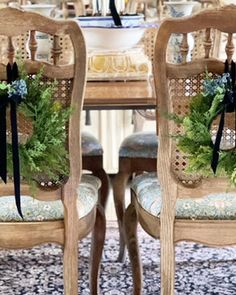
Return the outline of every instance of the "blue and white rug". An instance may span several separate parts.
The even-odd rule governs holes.
[[[176,294],[187,295],[232,295],[236,294],[236,247],[220,248],[210,248],[200,245],[192,243],[179,243],[176,249],[176,284],[175,286]],[[0,295],[21,295],[25,294],[30,295],[40,294],[49,295],[59,295],[63,294],[62,264],[62,251],[60,246],[48,244],[28,250],[22,250],[12,251],[0,250]],[[132,294],[132,283],[130,263],[127,257],[125,264],[116,262],[118,251],[118,239],[115,229],[108,230],[104,255],[102,263],[100,283],[102,295],[127,295]],[[144,287],[143,294],[148,295],[153,295],[160,294],[160,253],[159,242],[149,237],[141,231],[140,236],[140,243],[144,272]],[[80,245],[79,276],[80,295],[89,295],[88,282],[88,267],[89,259],[90,239],[86,238]]]

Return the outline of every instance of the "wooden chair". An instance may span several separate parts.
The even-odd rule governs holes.
[[[212,45],[211,32],[215,29],[226,33],[228,38],[225,50],[229,64],[235,49],[231,39],[236,30],[236,6],[232,5],[212,10],[206,10],[190,17],[175,19],[166,19],[161,25],[158,32],[155,46],[154,61],[154,69],[155,87],[158,91],[158,126],[159,141],[157,167],[157,174],[144,174],[137,177],[134,181],[132,187],[132,202],[126,211],[124,220],[127,244],[132,265],[134,289],[133,294],[142,294],[142,272],[137,239],[137,222],[139,222],[145,231],[156,239],[160,239],[161,247],[161,295],[174,295],[175,259],[175,243],[182,241],[192,241],[214,246],[223,246],[236,244],[236,210],[234,205],[236,200],[236,190],[230,191],[229,180],[222,177],[205,177],[193,174],[184,173],[188,163],[186,156],[181,153],[176,146],[176,142],[170,135],[181,131],[181,127],[162,114],[173,113],[184,115],[188,112],[190,98],[201,91],[206,69],[210,74],[220,74],[224,72],[224,62],[210,55]],[[185,61],[188,51],[187,33],[194,32],[205,29],[204,55],[190,62]],[[183,34],[181,49],[183,60],[182,64],[171,64],[166,61],[167,44],[173,33]],[[235,141],[235,116],[233,112],[225,122],[225,128],[223,133],[224,139],[232,146]],[[218,130],[219,120],[216,124],[215,130]],[[231,216],[227,215],[230,207]]]
[[[155,131],[151,132],[141,132],[145,118],[149,120],[155,120],[155,112],[154,110],[150,112],[141,110],[136,110],[136,115],[134,119],[136,124],[134,130],[138,132],[125,138],[121,144],[119,152],[119,167],[118,174],[114,177],[113,186],[114,199],[120,235],[120,249],[118,259],[118,261],[124,261],[125,255],[125,246],[123,228],[123,217],[125,208],[124,197],[128,181],[132,174],[139,173],[143,171],[151,172],[156,170],[156,162],[158,143],[158,139]],[[154,53],[154,47],[157,30],[157,28],[151,28],[146,31],[142,41],[143,42],[145,53],[153,63]],[[199,32],[194,32],[193,35],[195,46],[191,52],[192,58],[196,58],[204,53],[203,41],[205,37],[203,32],[200,29]],[[213,56],[218,56],[219,52],[220,38],[220,34],[216,29],[212,33],[212,45],[210,52]],[[172,59],[170,47],[167,51],[168,59]],[[142,116],[143,120],[140,120],[140,116]],[[158,94],[157,89],[155,89],[156,93]]]
[[[90,133],[82,131],[81,137],[82,149],[82,162],[83,170],[87,170],[92,172],[94,176],[97,176],[101,181],[101,187],[99,197],[99,201],[105,211],[109,193],[109,178],[103,166],[103,148],[101,144],[97,138]],[[71,60],[72,60],[71,53],[73,52],[72,47],[71,40],[66,36],[61,36],[59,43],[62,50],[58,63],[62,65]],[[53,42],[53,40],[50,41]]]
[[[105,210],[108,198],[109,190],[109,178],[106,172],[103,167],[103,149],[101,144],[100,143],[91,133],[87,132],[82,132],[82,164],[83,170],[87,170],[92,172],[92,174],[100,179],[101,183],[101,185],[99,197],[99,202],[100,204],[103,208]]]
[[[130,0],[126,5],[126,7],[125,12],[129,14],[142,13],[144,14],[145,20],[147,17],[147,13],[148,5],[153,5],[154,3],[155,2],[151,1],[133,0]],[[155,4],[157,16],[159,21],[162,17],[163,7],[163,1],[161,0],[157,0]]]
[[[22,34],[28,33],[29,41],[21,45],[20,49],[29,48],[29,58],[23,58],[26,69],[29,75],[33,75],[44,66],[43,74],[45,83],[49,83],[57,79],[57,88],[54,98],[58,100],[65,105],[71,106],[73,110],[70,116],[68,127],[68,144],[70,173],[67,181],[57,188],[50,181],[38,182],[34,200],[30,197],[30,187],[25,183],[21,184],[22,205],[24,221],[21,220],[14,209],[14,188],[11,182],[6,185],[0,182],[0,247],[13,249],[30,247],[47,242],[60,243],[63,247],[64,281],[64,294],[69,295],[78,294],[78,241],[85,237],[93,229],[93,236],[91,250],[90,283],[90,294],[98,294],[98,285],[97,281],[105,234],[105,222],[103,209],[98,204],[98,196],[99,180],[91,176],[81,176],[82,165],[80,121],[86,78],[86,72],[87,68],[85,43],[79,26],[73,21],[56,21],[34,13],[26,12],[11,8],[0,9],[0,38],[8,41],[6,50],[1,51],[0,77],[1,81],[6,79],[6,67],[3,61],[14,63],[15,44]],[[52,55],[53,62],[41,62],[35,59],[37,44],[35,37],[36,31],[43,32],[53,36]],[[60,37],[64,34],[68,35],[73,45],[73,63],[65,65],[58,64],[62,50],[59,43]],[[17,130],[23,134],[27,132],[27,123],[23,120],[19,122],[23,130]],[[3,51],[7,55],[4,60]]]
[[[125,210],[125,191],[129,180],[132,174],[142,173],[143,171],[150,172],[156,171],[157,139],[155,132],[137,132],[125,138],[122,143],[119,150],[119,171],[115,176],[113,180],[113,190],[115,206],[119,229],[120,244],[120,248],[119,252],[118,261],[124,261],[125,257],[125,247],[123,222],[123,218]]]
[[[123,227],[123,217],[125,209],[125,190],[127,186],[129,180],[132,175],[146,171],[150,172],[152,171],[156,171],[157,139],[155,132],[137,132],[125,138],[122,142],[120,146],[119,153],[119,165],[118,172],[115,176],[113,180],[113,193],[115,206],[119,229],[120,244],[120,248],[119,252],[118,261],[124,261],[125,257],[125,245]],[[154,41],[157,30],[157,28],[152,28],[146,32],[143,41],[145,52],[151,60],[153,56],[154,46]]]
[[[68,18],[70,15],[69,6],[72,6],[74,9],[74,15],[76,16],[80,16],[85,15],[85,6],[83,2],[84,1],[78,0],[71,0],[73,1],[62,0],[62,13],[64,18]]]
[[[82,131],[81,136],[82,160],[82,169],[90,171],[101,180],[101,188],[99,194],[99,201],[102,206],[105,210],[109,192],[109,178],[106,172],[103,167],[103,148],[99,141],[91,134],[87,132]],[[57,64],[63,66],[69,63],[73,60],[73,47],[70,39],[68,35],[60,35],[59,37],[58,44],[60,52],[58,59]],[[15,40],[15,44],[18,50],[20,55],[24,60],[28,55],[27,48],[24,47],[25,42],[27,42],[28,38],[28,34],[23,34]],[[39,38],[39,41],[44,42],[43,45],[48,43],[53,45],[53,36],[49,36],[44,34]],[[44,48],[42,54],[38,54],[38,58],[41,57],[45,57],[45,47],[38,44],[38,49]],[[46,54],[49,57],[45,59],[53,63],[53,56],[49,54]],[[5,40],[1,40],[3,44]],[[6,44],[3,45],[6,47]],[[36,52],[39,53],[39,50]]]

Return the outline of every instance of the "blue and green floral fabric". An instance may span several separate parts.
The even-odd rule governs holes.
[[[24,221],[47,221],[58,220],[63,219],[64,215],[62,200],[50,201],[43,201],[35,199],[30,196],[21,196],[21,206],[24,218]],[[96,205],[98,197],[98,190],[100,186],[100,180],[94,176],[88,175],[83,175],[79,186],[77,191],[78,195],[77,202],[79,217],[81,218],[87,215],[93,208]],[[22,221],[16,209],[15,200],[13,196],[4,196],[0,198],[0,222],[9,222]]]
[[[103,150],[101,145],[97,139],[91,134],[87,132],[82,132],[82,155],[85,156],[98,156],[103,154]]]
[[[158,143],[157,136],[155,132],[137,132],[125,138],[120,147],[119,154],[120,157],[139,158],[157,158],[157,151]]]
[[[236,193],[228,193],[224,193],[214,194],[210,194],[199,198],[189,199],[191,198],[181,199],[177,199],[176,204],[176,218],[183,219],[195,219],[232,220],[236,219]],[[141,175],[136,177],[133,182],[131,187],[135,192],[137,196],[138,201],[143,208],[151,214],[158,217],[160,216],[161,206],[162,202],[161,195],[161,190],[159,182],[157,178],[156,173],[145,173]]]

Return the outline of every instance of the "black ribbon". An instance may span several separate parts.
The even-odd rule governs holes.
[[[234,62],[232,60],[230,67],[229,66],[228,62],[226,59],[225,66],[225,73],[230,73],[230,78],[232,79],[228,79],[228,83],[227,88],[222,104],[222,108],[220,120],[218,129],[214,146],[213,147],[213,154],[212,158],[211,167],[215,175],[216,172],[219,160],[219,153],[221,140],[223,133],[225,118],[225,113],[230,113],[235,112],[235,132],[236,130],[236,87],[235,83],[236,75],[236,67]],[[235,148],[236,146],[236,139],[235,141]]]
[[[116,8],[115,1],[116,0],[110,0],[109,2],[109,6],[113,20],[116,26],[122,26],[121,20]]]
[[[0,97],[0,176],[5,184],[7,181],[7,141],[6,132],[7,128],[6,119],[6,111],[8,106],[10,106],[10,117],[12,136],[12,151],[13,169],[14,185],[15,197],[15,201],[18,212],[23,220],[23,216],[21,208],[20,189],[20,166],[19,159],[18,142],[17,119],[17,105],[21,103],[22,97],[15,94],[11,95],[11,96],[7,94]],[[6,68],[7,74],[7,83],[11,83],[18,78],[18,70],[16,62],[12,66],[9,62]]]

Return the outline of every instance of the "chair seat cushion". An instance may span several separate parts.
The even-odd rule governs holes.
[[[103,150],[101,145],[97,139],[91,134],[87,132],[82,132],[82,155],[85,156],[99,156],[103,154]]]
[[[43,201],[35,199],[30,196],[21,196],[21,205],[24,218],[24,221],[47,221],[58,220],[63,219],[64,215],[62,200],[50,201]],[[81,218],[87,215],[93,208],[96,204],[98,199],[98,190],[100,186],[100,180],[94,176],[88,175],[83,175],[79,186],[77,191],[78,193],[78,197],[77,201],[79,216]],[[0,198],[0,222],[9,222],[22,221],[18,214],[16,209],[15,200],[13,196],[5,196]]]
[[[157,158],[157,151],[158,143],[157,136],[155,132],[139,132],[132,134],[124,139],[120,147],[119,154],[120,157],[137,158]]]
[[[176,218],[183,219],[193,219],[204,220],[208,219],[215,220],[232,220],[236,219],[236,193],[221,193],[217,194],[211,194],[201,197],[203,198],[185,199],[178,199],[176,202]],[[138,201],[142,208],[151,214],[158,217],[160,216],[161,204],[161,194],[160,185],[158,181],[157,177],[155,173],[146,173],[136,177],[133,181],[131,188],[135,191]]]

